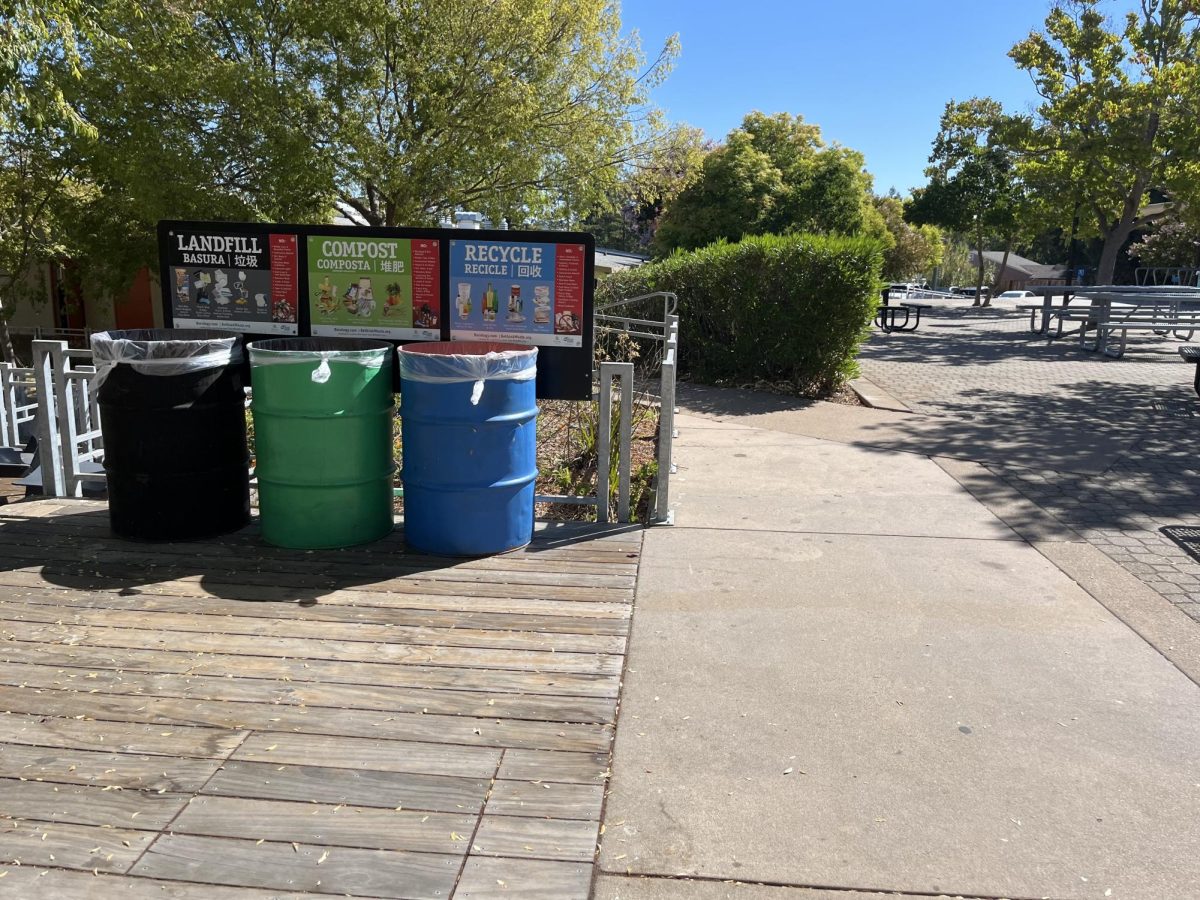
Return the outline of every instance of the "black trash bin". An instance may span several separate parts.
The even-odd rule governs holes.
[[[97,371],[98,395],[111,526],[116,535],[137,540],[162,541],[197,539],[231,532],[247,525],[250,516],[248,459],[241,336],[225,331],[148,329],[99,333],[91,337]]]

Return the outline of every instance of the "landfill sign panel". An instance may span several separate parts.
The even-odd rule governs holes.
[[[237,226],[174,227],[166,232],[166,278],[163,292],[169,303],[174,328],[211,328],[237,332],[282,335],[298,335],[299,274],[298,269],[298,234],[282,232],[276,233],[262,228],[239,230]]]
[[[343,234],[316,234],[307,236],[307,285],[311,330],[313,336],[365,337],[392,340],[436,340],[441,336],[440,241],[432,239],[403,239]]]

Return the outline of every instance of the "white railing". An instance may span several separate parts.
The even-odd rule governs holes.
[[[679,317],[677,313],[678,297],[672,292],[654,292],[647,294],[615,301],[597,307],[595,318],[597,332],[628,335],[662,343],[662,352],[660,370],[660,413],[658,431],[658,448],[657,471],[654,488],[655,495],[652,520],[654,524],[673,524],[673,515],[669,505],[669,491],[670,477],[675,471],[672,452],[673,438],[677,436],[674,417],[677,412],[675,401],[679,348]],[[620,307],[637,305],[643,308],[658,300],[662,300],[662,319],[654,319],[615,315],[611,311]]]
[[[1,363],[0,368],[0,447],[21,448],[25,443],[22,434],[22,426],[35,422],[38,405],[35,396],[34,368],[30,367],[18,367],[11,363]]]
[[[91,384],[95,374],[90,350],[71,350],[66,342],[37,340],[33,344],[35,390],[37,394],[37,437],[43,492],[46,497],[82,497],[84,482],[105,482],[103,473],[85,471],[104,459],[96,394]]]

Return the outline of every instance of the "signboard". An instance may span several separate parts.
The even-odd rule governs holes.
[[[427,239],[401,239],[325,233],[307,236],[307,274],[309,318],[312,335],[380,338],[394,340],[437,340],[441,337],[440,241]]]
[[[451,338],[457,340],[499,340],[539,346],[582,347],[587,246],[580,243],[552,243],[486,239],[468,234],[449,240],[449,284],[451,292]]]
[[[226,225],[192,227],[183,224],[165,230],[165,268],[163,287],[164,304],[168,307],[173,328],[216,328],[230,331],[279,335],[299,334],[298,236],[294,233]]]
[[[537,396],[542,399],[584,400],[592,397],[594,238],[588,233],[163,221],[159,223],[160,275],[162,280],[164,325],[175,328],[210,328],[242,332],[249,340],[276,336],[365,337],[400,342],[416,340],[488,340],[538,347]]]

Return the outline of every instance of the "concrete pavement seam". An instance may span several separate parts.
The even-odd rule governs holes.
[[[655,874],[628,872],[616,872],[604,869],[597,865],[596,870],[600,876],[685,883],[693,882],[725,884],[755,887],[765,887],[812,891],[835,892],[850,894],[878,894],[903,898],[932,898],[936,900],[1052,900],[1047,895],[1025,896],[1010,894],[979,894],[902,890],[874,887],[852,887],[833,885],[771,881],[747,881],[714,876]]]

